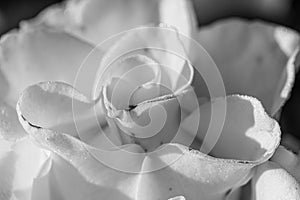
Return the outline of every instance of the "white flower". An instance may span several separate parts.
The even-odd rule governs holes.
[[[130,0],[96,1],[71,0],[62,5],[58,5],[48,8],[32,21],[22,23],[20,30],[11,32],[2,37],[0,49],[0,137],[0,195],[0,199],[117,199],[136,199],[140,200],[167,199],[238,199],[246,192],[241,186],[248,184],[255,199],[299,199],[299,183],[283,169],[268,161],[280,143],[280,131],[278,123],[273,118],[288,97],[294,78],[296,63],[298,35],[289,30],[262,22],[248,22],[237,19],[222,21],[199,30],[195,24],[193,10],[188,0]],[[206,49],[215,61],[222,77],[228,97],[217,92],[212,99],[205,86],[206,80],[197,71],[210,70],[211,62],[204,51],[198,51],[192,43],[185,41],[179,33],[195,39]],[[162,22],[169,25],[161,27],[149,26],[124,32],[111,43],[97,44],[114,34],[146,24]],[[215,107],[217,113],[222,113],[226,105],[226,116],[212,119],[212,135],[206,136]],[[170,54],[158,53],[155,48],[169,50],[188,57],[189,61]],[[149,137],[163,119],[165,113],[167,117],[163,126],[154,137]],[[276,185],[277,197],[271,190],[268,180],[277,180],[281,181]],[[95,95],[91,96],[92,86],[98,75],[99,68],[103,75],[94,89]],[[145,47],[129,54],[121,54],[140,46]],[[108,70],[104,70],[107,64],[115,59]],[[149,109],[152,122],[147,126]],[[193,88],[197,96],[196,105],[192,93]],[[90,58],[81,65],[88,54]],[[172,66],[171,70],[162,66]],[[217,127],[222,127],[220,135]],[[206,87],[214,87],[213,83]],[[198,125],[199,113],[201,117]]]

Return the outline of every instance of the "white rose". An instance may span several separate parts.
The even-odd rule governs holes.
[[[282,168],[269,161],[280,142],[280,127],[273,118],[288,97],[294,78],[298,35],[289,30],[261,22],[252,23],[236,19],[218,22],[202,30],[195,26],[193,10],[188,0],[157,0],[71,1],[48,8],[34,20],[22,23],[20,30],[11,32],[2,37],[0,63],[0,137],[0,195],[0,199],[143,199],[240,199],[250,191],[255,199],[300,199],[298,181]],[[194,38],[204,47],[216,62],[229,97],[217,92],[212,98],[205,87],[206,79],[200,77],[201,73],[211,69],[212,64],[205,52],[184,39],[183,35]],[[151,26],[131,30],[113,38],[111,42],[96,46],[111,35],[146,24],[160,22],[170,25],[158,28]],[[154,48],[170,49],[185,57],[180,59],[168,53],[159,54]],[[269,180],[283,180],[276,184],[276,197],[269,187]],[[123,55],[126,51],[142,46],[142,49]],[[214,79],[206,86],[214,88]],[[214,112],[222,114],[210,120]],[[98,80],[91,96],[94,80]],[[99,69],[103,76],[98,81]],[[217,125],[209,129],[209,123]],[[206,136],[208,130],[212,131],[210,135]],[[104,68],[115,59],[109,67]],[[244,188],[245,183],[250,190]]]

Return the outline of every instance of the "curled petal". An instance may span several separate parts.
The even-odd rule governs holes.
[[[252,195],[254,200],[283,200],[300,199],[300,191],[299,193],[300,188],[299,183],[286,171],[278,166],[278,164],[271,162],[267,162],[257,168],[254,178],[252,181],[253,194]]]
[[[252,175],[251,170],[252,168],[268,159],[277,145],[277,138],[279,133],[272,129],[270,135],[274,134],[274,138],[268,135],[268,131],[263,131],[273,126],[269,124],[265,127],[262,125],[270,120],[263,111],[262,106],[256,101],[249,97],[234,96],[229,98],[229,102],[239,103],[241,104],[237,110],[241,112],[241,107],[251,108],[251,106],[255,107],[253,112],[255,117],[259,115],[261,131],[259,133],[255,127],[245,135],[239,136],[237,130],[233,130],[232,141],[236,136],[235,144],[239,138],[249,138],[255,141],[251,143],[249,139],[243,145],[250,153],[237,149],[243,153],[239,154],[229,151],[223,153],[226,142],[223,138],[214,152],[216,157],[230,158],[229,159],[217,158],[212,157],[178,144],[165,144],[158,149],[148,154],[143,154],[143,150],[134,144],[124,146],[106,151],[95,149],[67,134],[40,127],[33,126],[30,122],[21,117],[22,113],[22,109],[18,109],[20,121],[25,129],[36,142],[44,148],[48,149],[66,160],[75,171],[74,180],[72,179],[77,184],[83,184],[82,189],[82,193],[88,192],[96,185],[103,197],[120,197],[125,195],[124,199],[167,199],[176,196],[182,195],[189,199],[198,199],[199,195],[207,199],[223,199],[228,190],[239,187],[247,182]],[[63,176],[51,176],[53,172],[51,168],[49,177],[46,175],[36,182],[36,195],[38,195],[39,187],[49,187],[56,191],[58,195],[74,195],[70,192],[62,193],[59,186],[59,180],[48,180],[52,177],[58,178]],[[61,188],[66,188],[66,192],[71,190],[65,179]],[[59,166],[62,161],[54,161],[54,166]],[[245,121],[242,128],[248,127]],[[249,112],[246,119],[251,118]],[[230,136],[230,131],[224,135]],[[248,113],[247,108],[242,111]],[[57,170],[63,170],[64,166]],[[230,110],[229,116],[233,115]],[[124,171],[120,170],[120,165],[121,167]]]
[[[151,199],[155,199],[160,197],[167,198],[178,195],[183,195],[189,199],[196,199],[200,196],[206,199],[223,199],[229,190],[233,190],[245,184],[252,176],[251,172],[254,167],[264,162],[270,158],[279,144],[280,138],[280,132],[278,124],[265,113],[263,108],[259,101],[254,98],[236,95],[214,100],[211,104],[217,104],[216,108],[221,105],[220,101],[225,101],[227,106],[224,126],[220,134],[214,131],[206,132],[209,121],[211,116],[209,111],[211,106],[207,103],[200,106],[200,121],[199,131],[197,136],[203,141],[203,145],[207,150],[200,148],[204,152],[210,152],[209,156],[195,150],[189,150],[188,147],[176,144],[165,144],[144,159],[142,171],[149,172],[141,174],[139,189],[140,199],[144,193]],[[195,111],[187,120],[191,119],[189,122],[185,121],[181,128],[191,135],[190,130],[193,130],[193,126],[196,126],[193,115],[199,111]],[[219,119],[213,117],[212,127],[223,125]],[[165,166],[162,170],[155,171],[153,170]],[[204,135],[210,133],[211,135]]]
[[[206,28],[199,31],[198,40],[201,45],[205,48],[215,61],[220,71],[223,78],[226,90],[228,94],[240,94],[253,96],[261,100],[268,113],[273,116],[282,105],[287,98],[294,80],[296,48],[299,38],[299,34],[291,33],[288,29],[280,34],[274,34],[277,30],[277,26],[258,22],[249,22],[235,19],[219,21]],[[283,42],[285,45],[283,48]]]
[[[177,30],[167,26],[162,25],[158,27],[153,26],[136,28],[119,35],[119,40],[115,45],[110,48],[103,58],[100,69],[98,72],[99,76],[97,77],[101,77],[114,61],[133,54],[138,54],[145,55],[158,63],[161,67],[162,72],[161,73],[162,79],[160,83],[169,88],[175,92],[184,90],[191,83],[193,75],[193,69],[187,57],[188,39],[183,40]],[[105,78],[98,83],[101,87],[101,81],[105,82],[107,78]]]
[[[266,114],[260,102],[255,98],[244,96],[234,95],[229,97],[216,99],[210,103],[206,103],[200,106],[200,110],[196,110],[181,124],[181,128],[191,135],[193,135],[204,143],[199,149],[217,157],[252,161],[263,162],[270,158],[279,144],[280,138],[280,130],[277,122]],[[219,117],[222,112],[226,112],[225,121],[220,120]],[[193,119],[197,118],[200,112],[200,124],[194,123]],[[225,111],[224,106],[226,106]]]
[[[20,109],[22,113],[22,117],[29,121],[31,124],[40,127],[57,130],[58,131],[67,132],[71,135],[77,135],[76,128],[75,120],[72,115],[81,116],[79,120],[85,121],[86,125],[85,129],[91,128],[97,125],[96,121],[91,121],[93,118],[93,114],[94,114],[92,109],[96,102],[90,101],[84,96],[77,91],[73,89],[70,85],[64,83],[54,82],[43,82],[29,87],[23,92],[19,100],[18,105],[18,109]]]
[[[180,119],[179,108],[177,97],[187,91],[193,78],[193,68],[187,58],[187,47],[177,31],[173,28],[160,26],[161,27],[143,27],[129,31],[128,33],[122,35],[121,39],[106,53],[101,63],[99,74],[100,79],[97,86],[100,87],[104,82],[103,97],[103,102],[109,117],[114,119],[117,123],[119,128],[127,134],[121,133],[121,137],[124,143],[134,143],[141,144],[147,152],[151,145],[151,150],[162,144],[170,141],[176,133]],[[138,137],[147,137],[150,139],[134,140]],[[139,68],[143,69],[142,73],[136,73],[135,71],[140,72]],[[151,139],[149,138],[158,132],[156,136]],[[93,91],[101,91],[99,87]],[[144,74],[141,82],[141,74]],[[164,117],[168,115],[168,121]],[[165,133],[167,135],[164,140]],[[118,79],[114,78],[117,75]],[[151,122],[149,123],[149,117]]]
[[[138,96],[134,94],[145,88],[149,88],[153,84],[159,84],[161,79],[161,70],[159,64],[153,60],[145,56],[141,55],[135,55],[131,56],[125,57],[120,60],[112,65],[112,68],[109,69],[107,73],[102,79],[107,79],[106,83],[103,87],[105,92],[103,94],[104,101],[111,104],[110,106],[118,110],[126,109],[131,105],[135,105],[141,101],[144,101],[138,97],[134,98],[133,96]]]
[[[105,137],[101,126],[107,126],[106,121],[100,108],[97,104],[99,99],[93,100],[95,101],[90,100],[71,86],[67,84],[59,82],[43,82],[38,84],[30,86],[25,90],[23,92],[19,99],[17,106],[17,110],[22,121],[27,121],[33,127],[46,129],[50,129],[54,131],[63,132],[78,138],[79,137],[84,141],[89,143],[91,142],[98,145],[103,144],[104,146],[104,141],[108,142],[107,145],[111,142],[107,139],[105,141],[106,135]],[[112,136],[114,135],[109,133],[109,138],[116,143],[119,144],[118,139]]]

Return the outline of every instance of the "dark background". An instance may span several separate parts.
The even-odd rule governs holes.
[[[300,32],[300,0],[193,0],[194,6],[198,16],[198,22],[200,26],[210,23],[215,20],[222,18],[235,16],[250,19],[261,19],[290,27]],[[54,3],[61,2],[61,0],[0,0],[0,33],[1,35],[12,28],[16,27],[21,20],[28,19],[33,17],[46,7]],[[291,97],[283,108],[280,121],[281,127],[284,133],[289,133],[294,135],[300,139],[300,73],[296,76],[296,80]]]

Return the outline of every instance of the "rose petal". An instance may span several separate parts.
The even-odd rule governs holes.
[[[103,181],[101,185],[94,183],[89,182],[85,180],[83,176],[75,168],[62,158],[58,156],[54,155],[52,160],[50,164],[50,168],[46,174],[35,179],[33,187],[33,195],[32,200],[37,200],[41,199],[50,200],[57,199],[66,200],[70,199],[75,200],[90,199],[88,200],[107,199],[122,199],[126,200],[135,199],[131,196],[134,191],[136,186],[135,181],[134,175],[127,175],[120,173],[119,178],[117,175],[118,173],[108,169],[103,172],[104,169],[95,173],[100,173]],[[127,185],[127,186],[122,183],[123,180]]]
[[[78,1],[67,1],[66,4],[52,6],[43,11],[33,23],[44,23],[50,26],[62,29],[83,39],[95,44],[99,44],[109,37],[118,33],[141,25],[159,21],[158,5],[158,1],[136,0],[126,2],[118,0],[109,1],[101,0],[89,0],[87,1],[82,0]]]
[[[158,102],[150,102],[144,105],[137,106],[136,108],[128,112],[124,112],[121,118],[116,117],[115,119],[118,126],[121,130],[120,136],[130,141],[128,143],[134,143],[139,144],[143,147],[146,152],[154,150],[159,146],[165,143],[169,143],[175,136],[178,130],[180,122],[180,114],[179,103],[176,97],[171,98],[167,98]]]
[[[10,32],[3,37],[1,41],[0,52],[0,69],[8,81],[9,87],[8,97],[5,98],[11,102],[15,102],[23,89],[32,84],[42,81],[47,81],[51,80],[62,81],[73,84],[75,80],[76,74],[84,59],[93,49],[91,45],[62,32],[42,26],[37,26],[23,25],[19,31],[14,31]],[[77,88],[89,95],[93,84],[92,82],[98,68],[98,64],[102,54],[99,50],[94,49],[93,57],[89,57],[89,61],[83,66],[89,69],[84,71],[85,80],[77,80]]]
[[[287,172],[283,169],[279,167],[276,163],[271,162],[267,162],[257,168],[254,179],[252,180],[253,196],[253,200],[283,200],[300,199],[300,191],[299,193],[300,188],[299,183]]]
[[[19,139],[20,139],[27,135],[26,134],[24,130],[20,124],[18,120],[17,114],[14,108],[9,105],[6,103],[0,100],[0,140],[3,139],[9,141],[14,142]]]
[[[0,99],[4,99],[6,96],[9,88],[8,83],[4,75],[1,71],[0,69],[0,92],[1,96],[0,94]]]
[[[101,66],[98,74],[104,74],[103,70],[107,68],[114,60],[123,58],[121,57],[135,54],[142,54],[158,62],[161,67],[162,73],[162,78],[161,83],[168,88],[172,88],[172,91],[182,90],[186,88],[192,80],[193,74],[193,69],[188,60],[187,54],[188,40],[183,40],[175,29],[163,25],[160,27],[144,27],[133,29],[125,33],[119,35],[119,41],[111,48],[108,51],[101,62]],[[102,85],[100,81],[98,85]]]
[[[107,103],[111,103],[111,106],[118,110],[127,109],[131,105],[135,105],[138,103],[131,102],[133,97],[137,90],[144,88],[148,88],[150,84],[154,84],[160,82],[161,73],[160,66],[153,60],[145,56],[139,55],[135,55],[122,58],[122,59],[117,62],[113,63],[111,67],[107,71],[107,73],[100,78],[106,80],[105,86],[102,86],[106,92],[103,93],[103,97]]]
[[[57,131],[66,132],[73,136],[77,135],[76,123],[79,123],[79,121],[84,121],[85,127],[80,127],[78,128],[87,129],[92,128],[98,125],[97,121],[93,120],[95,116],[94,115],[93,108],[96,102],[91,101],[67,84],[58,82],[43,82],[29,87],[23,92],[20,98],[18,103],[18,107],[22,113],[22,117],[24,118],[32,124],[40,127],[57,130]],[[78,117],[77,119],[74,119],[74,115]]]
[[[14,173],[14,169],[16,160],[16,156],[13,151],[12,153],[11,150],[9,153],[8,151],[5,155],[0,157],[0,177],[1,175],[0,184],[0,199],[6,200],[10,200],[13,194],[13,185]]]
[[[142,173],[140,175],[137,197],[144,200],[151,199],[167,199],[175,196],[182,195],[187,199],[199,199],[200,195],[202,199],[224,199],[227,191],[233,188],[243,185],[251,176],[251,169],[261,162],[244,162],[233,160],[218,159],[205,155],[198,151],[190,150],[185,146],[174,144],[166,144],[156,151],[146,157],[143,163]]]
[[[89,99],[69,85],[61,82],[44,82],[28,87],[22,94],[17,105],[17,110],[23,121],[28,121],[30,125],[39,128],[43,128],[66,133],[75,137],[79,137],[84,141],[89,143],[93,141],[94,145],[99,146],[104,145],[103,148],[111,143],[120,144],[120,143],[114,134],[104,133],[104,129],[100,126],[106,127],[107,123],[99,107],[98,100],[93,101]]]
[[[279,148],[277,148],[275,153],[271,159],[271,161],[275,162],[278,164],[287,171],[299,182],[300,180],[300,167],[299,156],[283,147],[284,146],[279,146]]]
[[[253,96],[261,100],[268,113],[274,115],[282,105],[282,103],[288,96],[294,78],[295,68],[293,61],[287,64],[288,58],[285,54],[285,51],[281,49],[282,42],[278,43],[274,36],[276,26],[260,22],[249,22],[235,19],[233,20],[224,20],[216,23],[204,29],[200,30],[198,37],[198,41],[210,54],[218,66],[223,78],[227,93],[230,94],[243,94]],[[296,45],[294,39],[290,47],[290,51]],[[283,95],[281,91],[286,91]]]
[[[181,128],[191,135],[195,135],[197,132],[197,138],[204,142],[200,150],[220,158],[223,158],[262,162],[270,158],[279,144],[280,138],[280,131],[278,123],[266,114],[260,102],[254,98],[245,96],[235,95],[216,99],[211,103],[206,103],[200,106],[200,108],[194,112],[181,124]],[[220,113],[224,112],[224,105],[226,110],[226,117],[224,122],[220,117]],[[200,109],[200,120],[199,124],[195,123],[193,119],[199,115],[199,109]],[[214,114],[212,108],[217,109]]]
[[[243,184],[250,177],[250,169],[261,162],[243,162],[231,160],[216,159],[205,155],[197,151],[189,151],[188,148],[180,145],[170,144],[165,146],[162,151],[156,152],[144,158],[141,172],[150,172],[136,175],[121,172],[110,168],[95,159],[89,152],[86,145],[68,135],[56,133],[49,130],[33,127],[24,121],[22,123],[25,128],[37,141],[40,145],[53,151],[67,160],[88,183],[96,184],[102,192],[101,195],[121,195],[125,195],[130,199],[158,199],[156,198],[167,199],[179,195],[183,195],[189,199],[197,199],[200,195],[207,198],[222,199],[227,191],[233,187],[235,187],[239,184]],[[59,181],[50,184],[59,191],[59,182],[63,183],[62,188],[70,186],[74,184],[85,184],[86,182],[72,178]],[[113,159],[111,161],[116,160],[116,165],[119,157],[117,153],[112,156],[106,156]],[[64,172],[64,176],[49,176],[46,180],[51,177],[74,177]],[[41,183],[37,182],[35,191],[39,191],[38,186],[42,186],[48,182]],[[130,159],[126,162],[130,163],[138,161]],[[71,195],[71,192],[65,192],[62,194]],[[65,183],[71,179],[73,184]],[[117,192],[111,192],[113,187]],[[162,170],[150,171],[158,168]],[[165,168],[161,169],[161,166],[168,166]],[[66,191],[72,191],[69,187]],[[130,157],[122,157],[125,159]]]
[[[275,27],[274,33],[274,37],[278,43],[278,44],[284,53],[289,57],[293,54],[296,49],[298,48],[300,40],[299,35],[297,32],[291,29],[284,27],[282,27],[278,26],[280,27]]]
[[[118,159],[125,159],[128,157],[122,157],[122,153],[121,151],[110,154],[109,150],[106,159],[101,162],[90,153],[88,149],[91,148],[82,142],[69,135],[52,131],[47,129],[39,128],[32,126],[27,122],[20,118],[21,123],[30,135],[34,138],[36,142],[44,148],[48,149],[57,154],[70,163],[77,171],[78,175],[83,177],[78,179],[83,180],[86,180],[82,184],[87,182],[96,185],[102,193],[101,195],[107,196],[112,195],[117,195],[117,193],[112,193],[111,190],[104,192],[106,188],[114,188],[119,195],[124,195],[129,198],[133,198],[135,194],[135,190],[137,182],[135,176],[129,173],[120,172],[105,164],[112,164],[121,161]],[[134,158],[125,161],[131,166],[138,166],[139,160],[134,160]],[[75,176],[73,181],[75,181],[79,178]],[[132,147],[137,147],[134,143]],[[81,184],[82,181],[79,181],[78,184]],[[47,184],[42,182],[41,185]],[[69,179],[65,179],[65,183]],[[118,164],[114,164],[115,167]],[[49,176],[50,179],[53,176]],[[59,177],[65,177],[64,175]],[[134,162],[138,163],[135,165]],[[129,146],[129,148],[134,149]],[[71,185],[76,183],[72,183]]]
[[[232,189],[244,184],[251,176],[251,169],[255,166],[265,161],[269,156],[256,158],[252,160],[236,160],[217,159],[203,154],[198,151],[189,151],[188,148],[181,145],[169,144],[162,146],[159,150],[145,156],[141,156],[140,151],[136,149],[134,144],[128,146],[131,153],[123,154],[120,150],[112,151],[99,151],[88,146],[76,139],[68,135],[41,128],[38,128],[25,121],[20,116],[20,121],[29,134],[43,147],[46,148],[59,155],[70,163],[87,182],[98,185],[100,189],[105,191],[101,195],[118,195],[121,190],[131,199],[167,199],[175,196],[182,195],[189,199],[197,199],[200,195],[208,199],[222,199],[228,190]],[[129,170],[134,166],[139,175],[132,175],[118,171],[122,166],[120,163],[127,165],[122,169]],[[273,146],[269,144],[269,148],[264,155],[269,155]],[[258,137],[257,141],[263,143],[265,138]],[[117,192],[112,194],[111,188],[116,188]],[[253,156],[257,153],[253,150]],[[112,169],[117,167],[117,170]],[[70,188],[66,191],[71,191]],[[70,184],[63,184],[68,186]]]
[[[91,0],[85,1],[82,0],[78,1],[67,1],[66,4],[53,6],[43,11],[33,23],[44,23],[50,26],[62,29],[92,43],[97,44],[118,33],[146,24],[164,22],[174,26],[182,30],[184,34],[188,34],[191,29],[190,23],[194,17],[191,13],[191,7],[190,2],[186,0],[182,0],[174,2],[169,0],[163,0],[159,1],[153,0],[133,0],[126,2],[118,0],[113,0],[108,2],[103,0]]]
[[[0,152],[0,174],[1,178],[0,185],[0,195],[1,199],[14,199],[18,197],[18,195],[22,194],[22,199],[30,199],[31,192],[31,188],[33,181],[37,174],[43,162],[47,159],[48,155],[45,151],[39,148],[27,137],[12,144],[5,144],[0,140],[1,147]],[[3,149],[3,143],[7,147]]]
[[[160,21],[166,24],[174,26],[181,34],[183,34],[188,37],[192,35],[193,35],[193,29],[196,25],[196,15],[195,15],[193,6],[191,1],[187,0],[177,0],[176,3],[174,1],[170,0],[161,0],[160,3]]]
[[[31,138],[27,137],[27,138],[22,140],[22,141],[17,142],[13,147],[13,151],[15,152],[16,156],[15,174],[13,186],[15,191],[19,191],[32,188],[31,187],[33,182],[33,180],[37,175],[43,163],[47,160],[49,156],[49,152],[42,149],[32,142]]]
[[[300,151],[300,140],[298,139],[296,133],[295,135],[290,133],[287,133],[285,132],[281,139],[281,145],[290,150],[291,151],[296,153]]]

